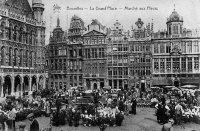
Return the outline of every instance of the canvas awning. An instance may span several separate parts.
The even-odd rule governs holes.
[[[166,86],[171,85],[170,81],[167,79],[157,79],[153,80],[153,81],[152,85],[155,86]]]

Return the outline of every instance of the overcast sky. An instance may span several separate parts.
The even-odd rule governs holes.
[[[86,26],[91,23],[91,19],[98,19],[101,23],[107,27],[112,27],[117,19],[122,24],[125,30],[130,30],[132,25],[135,26],[135,22],[136,22],[138,18],[141,18],[145,25],[153,19],[154,27],[154,31],[163,30],[161,29],[166,29],[166,21],[174,9],[175,4],[175,10],[183,17],[184,23],[184,27],[191,29],[198,28],[200,27],[200,0],[42,0],[45,5],[44,18],[46,22],[46,45],[48,42],[50,31],[50,17],[52,14],[52,31],[56,24],[56,19],[57,15],[53,11],[53,5],[56,4],[61,7],[60,14],[61,23],[61,27],[65,30],[69,27],[70,19],[74,14],[82,18]],[[111,10],[107,8],[107,10],[96,10],[96,8],[102,8],[106,6],[110,6],[118,10]],[[83,10],[67,10],[67,7],[72,8],[83,8]],[[137,10],[128,10],[124,7],[133,8],[137,8]],[[150,8],[147,11],[147,7],[155,8],[153,10],[149,10]],[[146,10],[139,10],[140,7]],[[95,9],[90,11],[90,7]],[[33,0],[29,0],[30,2]]]

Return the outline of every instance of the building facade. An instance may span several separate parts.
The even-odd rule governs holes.
[[[0,96],[4,97],[8,95],[14,95],[18,96],[24,93],[28,93],[27,94],[31,91],[39,89],[44,88],[46,80],[46,75],[44,71],[45,64],[45,60],[44,56],[45,52],[45,22],[43,21],[43,17],[44,5],[41,0],[32,0],[32,7],[27,0],[7,0],[2,2],[0,6]]]
[[[167,30],[165,31],[155,33],[153,38],[152,39],[152,46],[153,60],[152,64],[153,70],[153,85],[156,86],[160,86],[173,85],[177,87],[179,87],[183,85],[195,85],[199,88],[200,80],[200,69],[199,65],[200,47],[199,48],[200,42],[200,38],[198,33],[196,29],[195,33],[194,31],[183,28],[183,18],[174,10],[167,20],[166,25],[167,23]]]
[[[151,56],[152,58],[151,47],[151,37],[153,25],[150,25],[150,22],[145,28],[143,21],[139,18],[137,22],[135,23],[136,27],[137,28],[132,29],[132,35],[129,39],[129,49],[130,47],[128,59],[129,65],[129,86],[132,87],[136,87],[142,91],[146,91],[147,90],[145,89],[150,87],[152,82],[151,75],[152,65],[152,61]]]
[[[87,32],[84,33],[83,38],[83,42],[84,58],[84,62],[83,67],[84,73],[83,77],[84,81],[84,86],[88,88],[86,89],[98,89],[103,88],[106,84],[107,76],[107,72],[106,55],[106,30],[105,26],[102,26],[96,19],[92,21],[92,22],[88,27]]]
[[[112,28],[111,28],[107,37],[107,70],[108,74],[107,75],[108,85],[112,87],[113,88],[128,89],[128,82],[129,78],[128,67],[128,58],[129,52],[128,35],[125,31],[124,33],[123,27],[117,20],[116,22]]]
[[[57,89],[68,89],[71,87],[76,86],[83,85],[83,72],[82,74],[83,68],[82,70],[83,62],[83,56],[82,49],[83,47],[81,35],[83,34],[84,26],[83,20],[76,16],[73,16],[71,20],[70,27],[68,33],[63,31],[61,27],[60,26],[60,21],[58,17],[57,20],[57,25],[55,29],[53,31],[53,36],[50,37],[50,42],[47,48],[47,56],[46,60],[48,64],[49,72],[49,84],[48,82],[49,87]]]
[[[84,21],[80,18],[78,16],[74,15],[71,20],[70,25],[70,27],[68,31],[69,46],[69,63],[70,71],[69,69],[70,79],[70,86],[76,86],[83,85],[83,43],[82,36],[84,32],[87,29],[84,26]]]

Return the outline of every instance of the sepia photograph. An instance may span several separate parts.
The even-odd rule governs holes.
[[[0,0],[0,131],[200,131],[200,12],[200,0]]]

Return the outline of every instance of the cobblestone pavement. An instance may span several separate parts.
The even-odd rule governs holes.
[[[107,127],[106,131],[161,131],[162,125],[158,124],[156,120],[156,116],[154,114],[155,110],[151,108],[137,108],[137,114],[135,115],[131,115],[125,116],[125,120],[123,122],[122,126],[118,127]],[[99,131],[99,128],[97,127],[83,127],[82,125],[78,127],[70,127],[66,124],[65,126],[55,127],[53,125],[52,131],[62,131],[60,130],[67,131]],[[174,131],[190,131],[194,130],[196,131],[200,131],[200,125],[192,123],[185,123],[187,124],[183,124],[183,126],[174,126]],[[39,122],[41,128],[49,127],[49,123],[50,119],[47,117],[39,117],[41,118],[37,118]],[[18,125],[18,124],[19,123],[15,124]],[[24,121],[25,122],[28,120]]]

